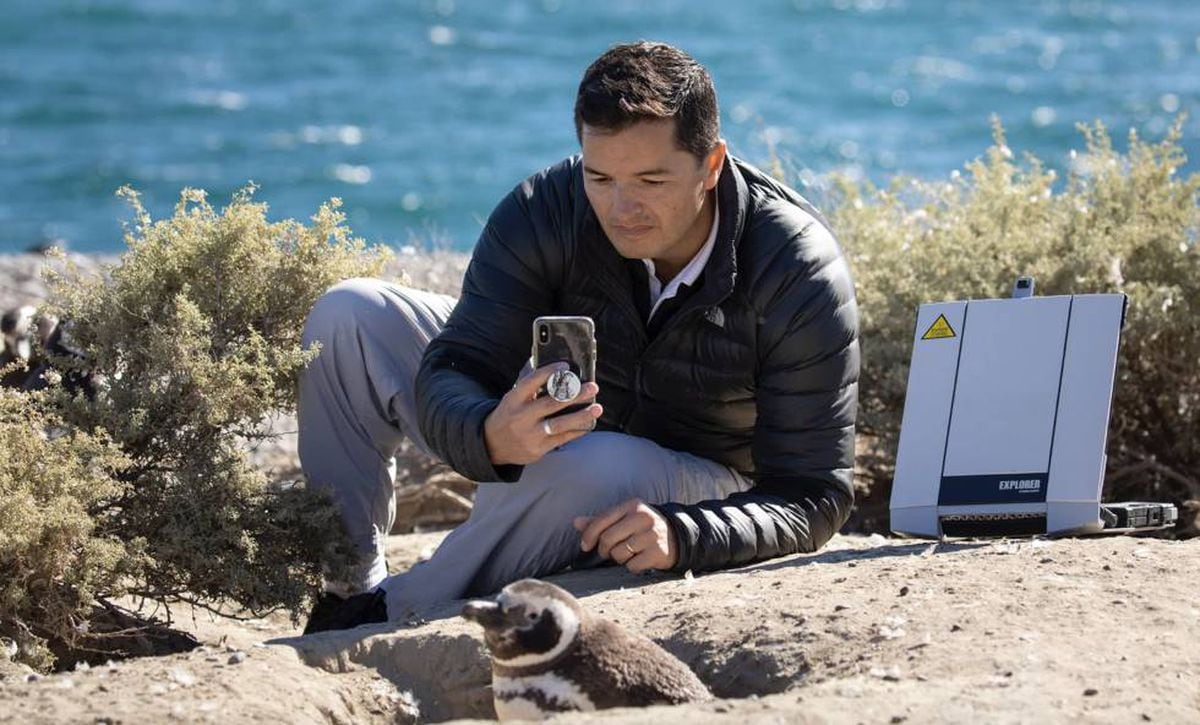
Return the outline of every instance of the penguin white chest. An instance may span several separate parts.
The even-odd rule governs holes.
[[[496,676],[493,680],[493,694],[496,713],[499,720],[540,720],[565,711],[592,711],[596,709],[590,698],[574,683],[552,672],[532,676],[522,677],[508,677]]]

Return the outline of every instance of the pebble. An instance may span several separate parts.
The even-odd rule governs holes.
[[[1088,688],[1083,691],[1083,696],[1089,697],[1097,695],[1099,691],[1095,688]]]
[[[245,661],[247,657],[246,653],[242,651],[234,651],[230,656],[228,660],[228,664],[234,665],[239,664]]]
[[[188,687],[196,683],[196,677],[183,668],[173,668],[169,674],[171,680],[183,687]]]

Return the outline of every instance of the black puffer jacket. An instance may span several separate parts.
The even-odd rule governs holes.
[[[521,466],[492,466],[484,442],[483,423],[530,356],[532,319],[541,314],[582,314],[595,319],[598,352],[597,375],[604,412],[597,429],[622,431],[723,463],[752,477],[755,487],[724,500],[658,506],[670,521],[680,545],[678,569],[715,569],[821,547],[845,522],[853,499],[852,479],[859,357],[857,311],[849,268],[825,222],[805,200],[752,167],[729,157],[717,186],[720,226],[702,284],[651,340],[635,304],[633,284],[622,259],[606,237],[585,196],[580,158],[575,156],[526,180],[497,206],[478,241],[465,278],[462,296],[443,332],[427,348],[416,385],[423,435],[434,449],[461,474],[476,481],[518,480]]]

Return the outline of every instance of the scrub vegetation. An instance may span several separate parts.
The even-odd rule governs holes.
[[[1034,275],[1038,294],[1123,293],[1130,298],[1120,351],[1108,445],[1107,497],[1112,500],[1200,501],[1200,329],[1200,208],[1197,204],[1200,174],[1181,175],[1180,120],[1161,142],[1147,142],[1131,132],[1125,152],[1117,149],[1101,124],[1080,126],[1085,149],[1071,154],[1070,170],[1064,179],[1029,154],[1018,160],[995,122],[993,146],[948,180],[928,181],[899,176],[886,189],[839,181],[830,211],[831,221],[852,261],[862,319],[861,427],[866,451],[859,459],[861,525],[883,528],[903,408],[916,309],[921,303],[1009,296],[1016,276]]]
[[[319,584],[321,559],[345,563],[348,547],[332,506],[303,488],[270,481],[247,463],[244,444],[266,437],[260,424],[268,414],[295,409],[297,373],[317,352],[300,348],[303,319],[320,293],[343,278],[379,274],[389,255],[350,236],[336,199],[322,206],[307,226],[296,221],[268,222],[266,205],[253,201],[251,186],[237,193],[227,208],[217,212],[198,190],[184,190],[171,218],[153,221],[132,190],[122,189],[137,218],[126,230],[127,252],[106,278],[81,276],[73,267],[50,279],[51,312],[70,322],[69,335],[87,360],[59,359],[67,380],[73,370],[91,374],[94,397],[55,383],[33,396],[6,391],[0,399],[0,520],[0,634],[16,643],[16,659],[41,668],[51,666],[52,652],[107,648],[100,638],[88,635],[95,606],[111,611],[121,594],[161,603],[190,603],[226,614],[256,615],[282,606],[296,613]]]

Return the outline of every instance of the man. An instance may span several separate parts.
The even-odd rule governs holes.
[[[800,196],[728,153],[719,133],[716,96],[707,70],[668,44],[643,42],[613,47],[587,68],[579,88],[574,117],[582,152],[525,180],[496,207],[477,242],[459,301],[369,280],[343,282],[319,299],[306,325],[305,342],[320,341],[324,349],[300,382],[300,456],[310,482],[331,490],[365,563],[352,582],[333,582],[311,616],[307,632],[398,618],[451,599],[490,592],[515,579],[610,560],[633,571],[718,569],[821,547],[846,520],[851,504],[858,367],[857,312],[847,263],[822,217]],[[390,458],[404,435],[479,485],[471,518],[449,535],[430,560],[389,578],[381,548],[394,516]],[[597,402],[569,415],[550,417],[569,404],[534,396],[556,366],[526,372],[534,317],[557,314],[589,315],[596,322],[597,378],[579,393]]]

